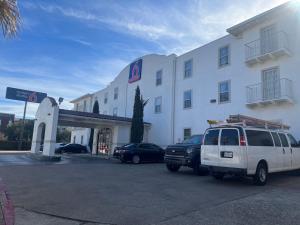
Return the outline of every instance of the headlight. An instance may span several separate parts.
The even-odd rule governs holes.
[[[186,150],[187,154],[191,154],[193,152],[194,148],[192,147],[187,148],[187,152]]]

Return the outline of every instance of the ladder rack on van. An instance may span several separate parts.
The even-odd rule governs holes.
[[[226,122],[222,121],[208,120],[208,122],[210,125],[210,126],[214,125],[221,126],[232,126],[236,125],[249,126],[253,127],[270,129],[277,130],[287,130],[291,127],[280,122],[269,121],[255,118],[238,114],[239,115],[230,115]]]

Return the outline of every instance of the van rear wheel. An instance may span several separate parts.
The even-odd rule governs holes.
[[[268,175],[268,171],[267,168],[266,163],[262,162],[260,162],[257,167],[256,172],[253,179],[255,185],[262,186],[266,184]]]

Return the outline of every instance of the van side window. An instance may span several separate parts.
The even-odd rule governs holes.
[[[289,147],[288,141],[285,135],[286,134],[280,133],[279,134],[282,144],[283,147]]]
[[[218,139],[220,130],[219,129],[215,129],[213,130],[208,130],[205,136],[204,143],[204,145],[218,145]]]
[[[222,129],[221,136],[221,145],[226,145],[235,146],[239,145],[239,138],[238,131],[235,129]]]
[[[291,144],[291,147],[299,147],[299,145],[296,140],[291,134],[287,134]]]
[[[274,146],[274,145],[270,132],[264,131],[250,130],[246,130],[246,133],[249,147],[250,146]]]
[[[281,144],[278,134],[274,132],[271,132],[272,136],[274,140],[276,148],[277,147],[281,147]]]

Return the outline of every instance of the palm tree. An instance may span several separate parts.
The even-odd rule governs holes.
[[[20,23],[20,19],[19,10],[17,4],[17,0],[0,0],[0,22],[2,29],[4,37],[12,37],[16,36],[17,32],[19,28]]]

